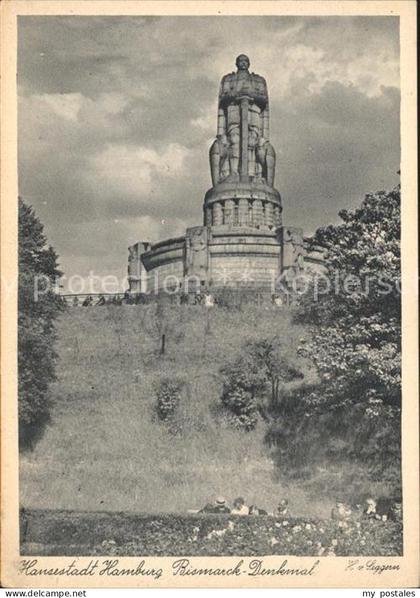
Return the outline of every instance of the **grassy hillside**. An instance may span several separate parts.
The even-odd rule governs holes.
[[[297,513],[307,511],[306,496],[296,487],[286,488],[275,480],[273,463],[263,441],[265,431],[262,426],[252,433],[239,432],[216,423],[209,409],[220,394],[220,383],[217,373],[221,364],[235,354],[246,340],[280,333],[287,343],[292,334],[299,335],[303,331],[291,327],[287,311],[259,310],[253,307],[239,311],[213,310],[209,316],[202,306],[150,306],[108,306],[100,308],[70,308],[58,324],[58,379],[53,388],[55,403],[51,422],[32,453],[24,455],[21,461],[21,501],[23,506],[90,510],[167,511],[182,511],[199,507],[218,493],[230,499],[242,494],[250,502],[273,508],[280,496],[289,495]],[[154,417],[154,382],[167,375],[181,376],[188,381],[180,406],[183,434],[174,437]],[[315,514],[324,515],[329,506],[322,500],[315,504],[312,500],[309,508]],[[166,338],[165,356],[160,356],[160,339],[163,332]]]
[[[286,480],[279,463],[274,461],[264,441],[266,431],[262,423],[252,432],[237,431],[215,420],[212,410],[220,395],[221,385],[218,372],[221,365],[236,355],[247,340],[280,335],[293,358],[292,340],[304,336],[304,330],[291,325],[289,311],[250,306],[239,311],[216,308],[208,314],[203,306],[123,306],[70,308],[58,322],[58,379],[53,388],[55,404],[51,423],[32,452],[21,457],[20,485],[21,505],[26,508],[36,508],[146,512],[182,512],[200,507],[217,495],[222,494],[229,500],[241,494],[249,504],[255,503],[269,510],[274,509],[280,497],[289,497],[292,515],[328,517],[338,487],[349,500],[354,498],[348,484],[348,463],[315,470],[308,486],[315,490],[308,497],[301,482]],[[183,434],[173,435],[154,416],[156,382],[167,376],[182,377],[186,382],[181,401],[179,419]],[[162,333],[166,339],[165,355],[160,354]],[[369,482],[369,492],[375,491]]]

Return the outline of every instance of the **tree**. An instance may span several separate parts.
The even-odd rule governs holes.
[[[296,353],[295,360],[297,367],[289,362],[290,357],[286,353],[285,347],[290,351],[291,339],[280,339],[277,335],[272,338],[258,340],[250,344],[248,350],[253,361],[258,370],[264,374],[269,384],[270,390],[269,408],[278,410],[285,385],[304,378],[303,370],[305,365]]]
[[[262,339],[247,343],[239,356],[221,369],[223,380],[222,404],[228,413],[235,426],[247,430],[255,428],[260,417],[268,421],[274,412],[278,414],[282,412],[282,399],[288,396],[287,385],[304,379],[305,360],[300,359],[293,347],[293,338],[283,339],[275,337]],[[290,361],[290,352],[293,356],[295,362],[292,366]]]
[[[300,448],[306,456],[315,457],[317,451],[305,452],[306,441],[313,445],[317,442],[326,449],[320,452],[327,458],[347,458],[353,461],[368,463],[372,476],[397,476],[400,460],[401,365],[400,268],[400,187],[388,192],[384,191],[367,195],[357,209],[340,211],[341,223],[317,230],[310,244],[324,250],[325,272],[314,277],[309,290],[302,299],[297,316],[298,321],[311,325],[313,338],[301,348],[301,353],[312,360],[319,374],[319,383],[307,389],[299,399],[300,413],[285,432],[287,437],[299,428]]]
[[[65,305],[52,288],[61,274],[57,266],[57,256],[53,248],[48,245],[43,230],[43,226],[35,214],[33,208],[19,199],[18,241],[19,253],[18,257],[19,275],[18,304],[18,385],[19,411],[19,440],[21,448],[30,448],[50,416],[51,398],[49,394],[50,383],[55,379],[54,365],[57,357],[54,348],[56,334],[54,324],[56,318]]]
[[[366,196],[360,207],[352,211],[345,210],[339,213],[344,223],[319,229],[313,237],[312,244],[324,248],[326,273],[314,283],[324,287],[323,293],[314,300],[307,296],[303,304],[302,319],[315,324],[316,334],[305,350],[314,360],[323,380],[327,382],[336,403],[338,398],[355,403],[362,402],[369,410],[372,404],[399,408],[401,391],[400,359],[401,343],[400,290],[400,190],[397,188],[389,193],[383,192]],[[324,402],[329,402],[329,398],[324,396]]]
[[[223,383],[223,388],[221,397],[221,401],[224,411],[227,416],[229,421],[236,427],[248,431],[254,429],[258,422],[259,417],[264,400],[266,385],[266,378],[264,374],[255,362],[249,351],[245,350],[231,362],[226,364],[221,368],[221,372]]]

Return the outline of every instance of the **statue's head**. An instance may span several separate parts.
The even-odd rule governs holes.
[[[240,70],[248,70],[250,65],[250,61],[248,57],[246,55],[242,54],[236,58],[236,65],[239,71]]]

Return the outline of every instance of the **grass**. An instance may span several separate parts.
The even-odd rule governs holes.
[[[249,502],[272,510],[281,496],[288,496],[296,513],[326,514],[331,505],[323,500],[310,501],[297,485],[287,485],[276,478],[273,461],[263,441],[265,433],[263,426],[250,433],[240,432],[217,423],[211,415],[211,407],[220,395],[221,384],[217,374],[222,363],[236,354],[246,340],[277,334],[284,336],[286,342],[303,331],[291,326],[289,312],[249,307],[239,311],[213,310],[209,316],[202,306],[125,306],[93,308],[70,308],[58,323],[58,381],[53,385],[54,405],[51,422],[33,452],[21,456],[20,489],[21,504],[26,508],[44,508],[146,512],[181,512],[200,507],[220,493],[230,500],[241,494]],[[154,418],[154,385],[159,378],[170,375],[183,377],[187,382],[180,409],[184,433],[175,437]],[[160,338],[164,332],[166,339],[165,355],[160,355]]]
[[[309,480],[292,480],[284,475],[281,465],[264,442],[266,431],[262,423],[252,432],[244,433],[217,422],[211,414],[221,392],[221,382],[218,376],[219,367],[234,356],[248,340],[278,335],[282,338],[293,362],[295,341],[305,335],[304,330],[292,324],[288,309],[249,306],[239,310],[213,309],[209,315],[203,306],[124,305],[87,308],[70,308],[60,319],[58,326],[58,379],[52,388],[54,403],[51,422],[32,452],[23,454],[20,461],[20,500],[25,509],[68,509],[78,511],[120,511],[138,513],[180,513],[199,508],[219,494],[230,500],[241,495],[248,502],[272,511],[281,497],[289,498],[291,515],[324,518],[329,516],[337,491],[349,500],[357,499],[348,478],[360,481],[362,472],[353,470],[351,464],[324,464],[312,472]],[[155,416],[155,383],[168,376],[184,379],[186,383],[181,400],[179,418],[183,432],[175,437]],[[384,489],[380,482],[375,486],[367,479],[364,486],[378,496]],[[160,354],[162,333],[166,340],[165,355]]]

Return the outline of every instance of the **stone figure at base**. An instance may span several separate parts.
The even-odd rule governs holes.
[[[264,178],[268,185],[274,186],[276,155],[274,148],[269,141],[263,138],[260,138],[257,145],[256,150],[257,177]]]
[[[212,145],[209,152],[212,181],[213,186],[217,184],[222,179],[226,178],[230,172],[229,163],[230,165],[229,147],[229,143],[225,134],[219,135],[218,136]]]

